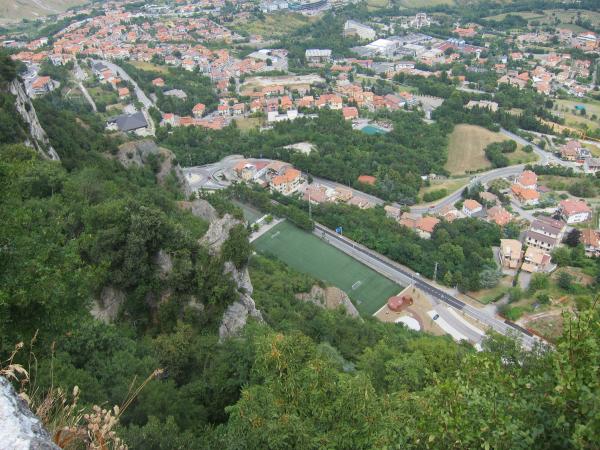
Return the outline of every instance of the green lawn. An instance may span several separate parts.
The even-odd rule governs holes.
[[[251,224],[263,216],[264,214],[259,211],[253,207],[240,202],[234,201],[234,204],[242,209],[245,219]]]
[[[398,293],[404,288],[386,278],[321,240],[317,237],[301,230],[286,221],[283,221],[252,243],[259,252],[272,254],[291,267],[335,286],[345,291],[355,303],[361,315],[371,315],[384,305],[389,297]]]

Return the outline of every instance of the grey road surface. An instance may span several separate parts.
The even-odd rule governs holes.
[[[392,280],[405,284],[412,283],[418,288],[435,299],[445,304],[493,329],[500,334],[513,336],[521,341],[523,347],[531,349],[539,340],[528,332],[516,328],[482,310],[473,307],[457,299],[422,277],[397,263],[390,260],[384,256],[332,231],[320,224],[315,224],[315,234],[320,237],[325,237],[327,242],[361,262],[367,265]],[[469,338],[473,337],[473,331],[449,315],[444,317],[455,328]]]

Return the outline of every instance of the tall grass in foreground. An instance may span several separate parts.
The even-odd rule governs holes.
[[[136,386],[134,378],[129,387],[128,394],[121,406],[116,405],[108,409],[95,405],[90,408],[86,408],[78,406],[80,391],[78,386],[74,386],[70,395],[59,387],[54,387],[52,380],[50,390],[42,393],[30,376],[32,365],[37,368],[37,360],[31,349],[36,339],[35,335],[30,344],[28,363],[28,369],[14,362],[14,358],[24,346],[23,342],[18,343],[7,360],[0,363],[0,375],[12,382],[19,385],[18,392],[19,397],[25,401],[33,412],[41,421],[50,434],[54,443],[63,449],[112,450],[126,450],[127,446],[114,430],[118,424],[121,416],[150,381],[158,377],[163,373],[162,369],[155,369],[143,382]],[[50,377],[53,381],[53,372]],[[51,354],[54,355],[54,347]]]

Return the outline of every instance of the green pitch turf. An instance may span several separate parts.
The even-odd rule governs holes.
[[[393,282],[313,235],[297,228],[285,220],[270,230],[253,242],[256,249],[261,252],[272,254],[296,270],[309,274],[345,291],[355,303],[361,315],[371,315],[384,305],[389,297],[398,293],[404,288]]]

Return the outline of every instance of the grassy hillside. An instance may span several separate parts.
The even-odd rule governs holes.
[[[17,22],[23,19],[38,19],[50,15],[61,13],[72,7],[87,3],[87,0],[0,0],[0,25],[4,25]]]

